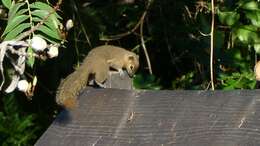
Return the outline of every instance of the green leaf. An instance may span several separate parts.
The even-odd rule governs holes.
[[[240,7],[244,9],[247,10],[258,10],[258,3],[257,2],[252,0],[253,1],[246,2]]]
[[[21,33],[25,30],[25,29],[30,28],[30,23],[24,23],[18,26],[14,29],[8,33],[4,39],[6,42],[6,40],[10,40],[14,39]]]
[[[3,5],[7,8],[10,9],[12,2],[11,0],[2,0]]]
[[[54,9],[53,8],[47,4],[42,2],[35,2],[31,4],[30,7],[30,8],[34,8],[37,9],[50,11]]]
[[[59,20],[54,16],[56,15],[51,15],[47,20],[46,22],[43,22],[52,29],[57,29],[60,27],[58,27],[60,24]],[[32,15],[40,18],[43,19],[49,14],[49,12],[45,10],[34,10],[33,12],[32,10]],[[34,19],[35,21],[39,21],[39,19]],[[50,24],[51,22],[53,24]],[[48,22],[49,24],[47,24]]]
[[[237,21],[238,23],[239,17],[240,19],[240,14],[239,14],[236,12],[224,12],[218,11],[218,16],[220,17],[218,17],[221,23],[226,25],[231,26],[235,24]]]
[[[259,27],[260,27],[260,11],[249,11],[245,12],[246,17],[249,19],[250,19],[251,23],[256,26]]]
[[[238,38],[241,42],[246,43],[251,43],[255,41],[253,40],[258,40],[257,27],[256,27],[252,25],[244,25],[233,29],[233,36],[234,38]]]
[[[60,40],[61,40],[61,38],[57,30],[53,30],[47,27],[47,26],[41,25],[43,26],[40,26],[38,30],[47,35],[55,39]]]
[[[47,4],[42,2],[35,2],[31,4],[30,7],[31,8],[40,10],[44,10],[48,12],[49,14],[52,10],[53,12],[53,8]],[[55,12],[54,15],[59,19],[63,19]]]
[[[30,17],[27,15],[21,15],[19,16],[18,16],[13,19],[9,21],[8,22],[7,27],[6,27],[4,32],[3,32],[2,36],[6,35],[8,33],[19,25],[21,24],[19,23],[21,23],[28,19]]]
[[[49,20],[47,20],[47,22],[46,20],[44,24],[48,27],[52,29],[55,28],[54,24]],[[42,21],[43,20],[38,17],[33,17],[32,21],[33,19],[33,22],[37,23]]]
[[[32,48],[30,46],[27,51],[28,54],[30,54],[27,60],[27,62],[26,62],[29,67],[33,68],[34,63],[35,61],[35,57],[33,56],[33,52],[34,53]]]
[[[49,19],[50,19],[50,21],[54,24],[54,28],[57,29],[58,29],[61,24],[60,22],[55,15],[51,15]]]
[[[254,44],[254,49],[257,54],[260,54],[260,44],[258,43],[256,44]]]
[[[42,19],[46,17],[49,13],[48,11],[44,10],[33,10],[32,13],[33,16],[36,16],[42,18]]]
[[[30,115],[25,118],[22,118],[24,119],[20,121],[22,122],[20,122],[18,127],[17,128],[18,131],[22,131],[27,130],[25,129],[33,125],[32,120],[34,119],[33,116],[34,115]]]
[[[28,10],[28,9],[22,9],[18,11],[15,16],[24,14],[29,11]],[[27,14],[26,13],[26,15],[27,15]]]
[[[13,19],[13,17],[15,17],[17,13],[20,8],[21,7],[26,3],[24,2],[22,3],[15,3],[17,4],[12,3],[12,4],[9,11],[8,18],[9,19]]]

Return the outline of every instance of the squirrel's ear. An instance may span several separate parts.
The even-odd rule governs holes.
[[[133,54],[129,54],[127,57],[128,60],[133,60],[131,61],[135,60],[139,60],[139,55]]]
[[[133,55],[128,55],[128,60],[134,60],[135,58],[135,56]]]

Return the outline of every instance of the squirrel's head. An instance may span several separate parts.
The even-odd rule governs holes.
[[[126,57],[126,61],[125,68],[126,69],[129,76],[132,77],[135,73],[139,67],[139,56],[134,53],[130,53],[132,54],[128,54]]]

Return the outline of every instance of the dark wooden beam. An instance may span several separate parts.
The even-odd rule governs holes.
[[[260,146],[260,90],[211,91],[156,91],[134,90],[104,89],[90,89],[86,88],[79,97],[80,103],[77,109],[70,111],[63,111],[38,141],[35,145],[38,146],[167,146],[171,145],[184,146]]]

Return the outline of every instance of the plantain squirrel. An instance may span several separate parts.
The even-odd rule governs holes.
[[[60,85],[56,97],[56,102],[60,105],[68,109],[74,108],[77,104],[77,100],[76,97],[80,90],[88,84],[90,75],[93,75],[94,79],[93,78],[94,82],[103,87],[103,83],[105,82],[108,77],[108,73],[111,68],[116,70],[122,75],[124,68],[131,78],[137,70],[139,66],[139,56],[134,53],[119,47],[110,45],[104,45],[95,48],[90,51],[80,66],[74,72],[64,79]]]

